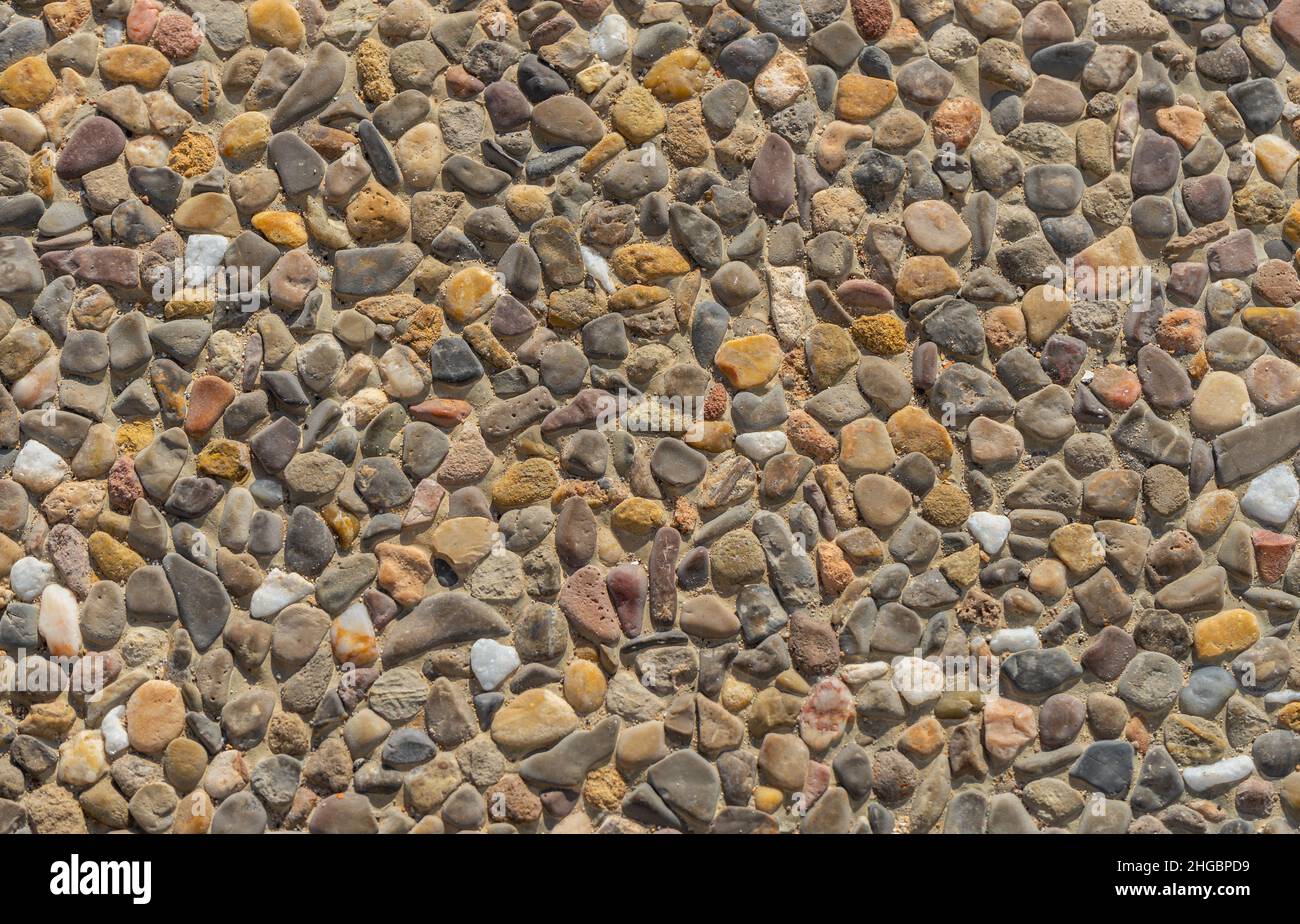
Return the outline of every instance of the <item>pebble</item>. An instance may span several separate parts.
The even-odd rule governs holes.
[[[1275,466],[1254,478],[1241,500],[1241,509],[1246,515],[1266,524],[1281,525],[1289,519],[1300,499],[1300,483],[1290,467]]]
[[[1011,522],[1007,517],[983,511],[978,511],[971,514],[965,525],[986,553],[992,556],[1002,549],[1011,530]]]
[[[1254,763],[1248,755],[1242,755],[1215,762],[1183,769],[1183,781],[1192,792],[1204,793],[1219,787],[1228,786],[1238,783],[1247,778],[1254,770]]]
[[[479,639],[471,646],[470,663],[476,679],[484,690],[494,690],[510,676],[520,665],[520,657],[514,649],[491,639]]]
[[[1297,229],[1285,180],[1300,154],[1278,123],[1295,115],[1280,82],[1300,30],[1296,4],[1099,1],[1076,23],[1060,4],[926,0],[741,4],[673,10],[543,2],[493,19],[493,4],[432,14],[416,2],[341,5],[140,1],[11,18],[0,37],[0,444],[11,452],[0,522],[0,566],[14,599],[0,621],[0,647],[78,657],[86,647],[121,671],[81,726],[33,708],[12,748],[23,806],[50,792],[113,830],[371,832],[397,830],[1032,831],[1204,830],[1211,805],[1277,828],[1285,815],[1244,781],[1294,767],[1285,658],[1300,438]],[[947,689],[951,663],[993,655],[993,697]],[[1008,765],[1024,778],[1016,792],[980,793]],[[1097,292],[1109,273],[1138,275],[1131,292]],[[966,93],[966,66],[993,88],[988,98]]]
[[[1185,713],[1210,719],[1219,713],[1237,688],[1235,681],[1230,673],[1219,667],[1204,667],[1193,671],[1179,697],[1180,709]]]

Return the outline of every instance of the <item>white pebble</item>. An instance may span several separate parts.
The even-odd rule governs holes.
[[[514,648],[489,639],[478,639],[470,649],[470,665],[476,679],[485,691],[494,690],[520,666],[520,657]]]
[[[129,740],[125,725],[126,705],[119,705],[110,710],[105,716],[101,724],[101,731],[103,735],[106,749],[110,756],[115,756],[129,748]]]
[[[253,618],[263,620],[272,618],[286,607],[303,599],[312,592],[314,585],[301,576],[278,569],[272,569],[263,582],[253,594],[250,603],[250,614]]]
[[[770,267],[767,272],[770,297],[769,316],[778,339],[784,349],[791,349],[801,341],[809,326],[808,298],[806,292],[807,280],[802,269],[795,267]]]
[[[129,166],[161,167],[166,165],[170,147],[164,139],[158,136],[147,136],[139,138],[134,138],[127,142],[124,155]],[[161,278],[168,285],[172,284],[169,278],[170,270],[164,263],[153,271],[159,275],[148,277],[148,287],[152,288]]]
[[[601,286],[608,293],[612,293],[615,289],[615,284],[610,274],[610,269],[607,261],[597,252],[586,246],[581,246],[580,250],[585,269]]]
[[[80,654],[82,646],[77,599],[70,589],[51,583],[42,590],[38,621],[38,632],[52,655],[63,657],[72,657]]]
[[[738,451],[757,464],[761,464],[786,449],[788,442],[786,435],[779,431],[761,431],[742,434],[736,437],[735,444]]]
[[[1202,792],[1219,786],[1236,784],[1249,777],[1254,771],[1254,761],[1249,755],[1241,755],[1236,757],[1222,760],[1212,764],[1190,767],[1183,770],[1183,778],[1188,788],[1196,792]]]
[[[337,661],[341,664],[350,664],[358,666],[367,666],[377,658],[376,634],[365,604],[357,602],[350,606],[332,622],[330,634],[331,646]]]
[[[605,61],[614,62],[621,60],[629,50],[629,32],[627,20],[616,12],[603,18],[592,30],[589,35],[590,46],[593,52]]]
[[[220,265],[229,245],[229,240],[222,235],[208,234],[193,234],[187,239],[185,253],[185,263],[184,282],[185,286],[202,286],[210,279]]]
[[[1281,526],[1290,518],[1300,500],[1300,483],[1289,465],[1277,465],[1258,476],[1253,480],[1241,501],[1241,510],[1248,516],[1262,523]]]
[[[77,788],[84,788],[93,784],[108,772],[109,766],[102,734],[96,730],[84,729],[73,734],[60,746],[57,773],[58,781]]]
[[[937,698],[942,694],[944,686],[944,676],[942,668],[937,664],[917,657],[907,656],[897,658],[892,662],[894,687],[909,704],[914,706]]]
[[[35,493],[45,495],[66,478],[70,471],[69,465],[56,453],[44,445],[34,440],[28,440],[23,446],[14,461],[12,473],[14,480]]]
[[[990,650],[997,654],[1011,653],[1041,648],[1041,642],[1037,633],[1031,625],[1025,627],[1001,629],[994,632],[989,642]]]
[[[54,565],[30,556],[27,556],[15,562],[10,571],[10,584],[15,594],[21,601],[30,603],[35,601],[56,577]]]
[[[987,554],[994,555],[1003,548],[1011,529],[1011,523],[1008,517],[984,511],[977,511],[970,515],[966,523],[967,529]]]

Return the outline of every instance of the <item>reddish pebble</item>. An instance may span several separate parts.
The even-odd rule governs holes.
[[[152,44],[168,58],[172,60],[183,60],[192,56],[203,42],[203,36],[196,24],[190,17],[177,13],[168,13],[161,18],[152,36]]]
[[[557,600],[558,606],[568,620],[571,629],[580,637],[605,645],[617,643],[621,636],[621,629],[616,612],[609,598],[604,576],[593,566],[586,566],[574,572],[563,585]]]
[[[842,736],[855,711],[853,695],[840,679],[828,676],[812,687],[800,710],[799,717],[800,735],[811,749],[821,751],[829,747]]]
[[[876,281],[867,279],[851,279],[840,284],[836,291],[837,298],[846,306],[852,309],[859,309],[853,313],[871,313],[892,311],[894,307],[894,298],[889,289]]]
[[[1269,584],[1281,579],[1287,570],[1296,542],[1296,538],[1259,528],[1252,533],[1252,543],[1254,547],[1257,570],[1262,583]]]
[[[189,404],[184,425],[185,432],[191,437],[200,438],[206,435],[216,423],[235,396],[235,390],[231,384],[216,376],[208,375],[195,379],[191,388]]]
[[[704,404],[704,419],[710,421],[721,421],[727,409],[727,396],[725,387],[721,382],[715,381],[709,387]]]
[[[847,562],[839,547],[831,543],[819,543],[815,551],[818,574],[823,592],[837,597],[847,586],[854,576],[852,568]]]
[[[117,459],[111,468],[107,478],[108,497],[112,508],[124,513],[130,511],[136,499],[144,496],[143,488],[135,472],[133,457],[128,454]]]
[[[941,148],[949,143],[958,150],[963,150],[971,143],[979,129],[982,119],[982,110],[979,102],[965,97],[953,97],[945,100],[939,104],[931,120],[933,139],[936,146]]]
[[[1285,46],[1291,48],[1300,47],[1300,0],[1284,0],[1277,7],[1273,14],[1272,27],[1273,35]]]
[[[810,807],[826,792],[830,785],[831,773],[829,766],[817,761],[809,761],[807,768],[803,791],[805,808]]]
[[[1300,301],[1300,277],[1290,262],[1276,259],[1266,260],[1259,268],[1252,283],[1255,292],[1262,296],[1261,304],[1290,307]]]
[[[1204,344],[1206,333],[1206,325],[1204,313],[1197,309],[1181,308],[1169,312],[1161,318],[1157,327],[1156,338],[1158,345],[1170,353],[1179,354],[1188,354],[1198,352]]]
[[[155,30],[163,7],[157,0],[136,0],[126,18],[126,28],[127,36],[131,43],[142,44],[147,42]]]
[[[416,488],[411,502],[403,521],[403,527],[423,526],[433,522],[445,493],[445,489],[432,477],[423,479]]]
[[[442,398],[431,398],[408,408],[414,419],[445,427],[452,427],[464,421],[472,411],[472,406],[463,400]]]
[[[485,84],[458,64],[449,68],[445,74],[446,86],[449,93],[459,99],[469,99],[481,93],[484,89]]]
[[[1123,411],[1132,406],[1141,395],[1141,383],[1137,375],[1124,367],[1113,365],[1107,365],[1095,373],[1089,385],[1094,394],[1111,410]]]
[[[629,638],[637,638],[643,630],[644,616],[648,587],[648,581],[644,568],[634,560],[617,566],[609,571],[606,577],[607,591],[615,608],[622,631]]]
[[[889,0],[852,0],[851,6],[855,24],[860,35],[866,40],[876,40],[884,36],[892,23],[893,13]]]
[[[795,410],[789,416],[786,427],[787,436],[796,451],[811,458],[817,463],[828,463],[834,456],[838,448],[837,441],[819,423],[803,410]]]

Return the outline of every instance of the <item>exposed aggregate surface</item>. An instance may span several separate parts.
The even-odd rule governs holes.
[[[0,832],[248,832],[1292,832],[1300,809],[1300,560],[1294,559],[1300,440],[1299,0],[685,0],[340,0],[17,0],[0,12]]]

